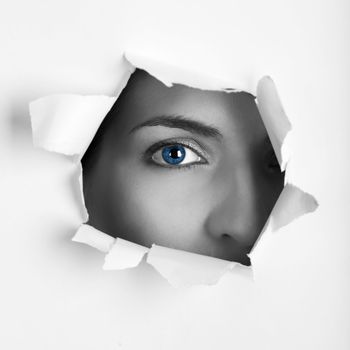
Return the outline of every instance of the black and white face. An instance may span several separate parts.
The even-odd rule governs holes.
[[[149,247],[154,243],[164,246],[249,264],[247,255],[258,237],[284,185],[284,175],[281,171],[252,95],[245,93],[230,93],[201,90],[179,85],[169,88],[145,72],[137,69],[130,79],[127,86],[105,119],[83,159],[83,177],[85,201],[90,216],[89,224],[104,232]]]

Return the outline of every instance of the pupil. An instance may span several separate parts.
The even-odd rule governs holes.
[[[179,149],[175,148],[173,148],[170,152],[170,156],[173,158],[179,158],[181,157],[181,153]]]
[[[180,145],[171,146],[165,147],[164,147],[162,152],[162,156],[165,162],[169,164],[177,165],[181,163],[184,160],[186,152],[184,147]]]

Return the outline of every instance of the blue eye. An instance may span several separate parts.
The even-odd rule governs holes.
[[[185,149],[183,146],[179,145],[175,145],[171,146],[168,146],[163,148],[162,153],[162,157],[165,162],[173,165],[174,164],[179,164],[184,160],[186,153]]]
[[[161,166],[178,168],[195,164],[206,164],[208,163],[204,154],[200,146],[194,142],[182,141],[187,143],[186,144],[178,143],[177,142],[164,144],[164,141],[161,142],[150,147],[150,149],[146,152],[150,155],[148,157],[155,163]]]

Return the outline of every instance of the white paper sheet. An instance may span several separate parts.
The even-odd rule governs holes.
[[[114,244],[109,251],[109,252],[105,257],[105,263],[102,269],[109,270],[118,270],[135,267],[140,263],[144,256],[149,250],[149,249],[141,245],[119,238],[117,238]]]
[[[215,258],[183,251],[159,246],[154,244],[147,256],[147,262],[151,265],[165,278],[174,286],[179,287],[188,287],[194,285],[211,285],[217,283],[221,276],[225,273],[233,269],[238,263]]]
[[[193,87],[210,90],[221,90],[233,93],[238,90],[244,90],[257,96],[257,104],[282,170],[286,171],[285,186],[265,226],[264,232],[267,227],[277,230],[303,214],[314,211],[318,205],[314,197],[310,194],[305,192],[296,185],[288,182],[288,163],[293,156],[288,140],[292,126],[283,108],[277,92],[276,86],[271,78],[266,76],[255,82],[256,90],[246,88],[250,83],[237,81],[233,78],[227,81],[196,72],[190,72],[184,68],[171,65],[134,53],[126,53],[127,64],[122,80],[118,83],[119,88],[115,97],[97,96],[55,95],[42,98],[31,103],[30,107],[34,144],[47,150],[62,153],[68,155],[77,155],[81,158],[94,136],[104,117],[115,102],[130,76],[136,67],[147,71],[168,86],[179,83]],[[154,245],[150,249],[119,238],[115,239],[85,224],[79,228],[72,240],[87,244],[106,253],[104,269],[109,270],[136,267],[147,253],[147,263],[151,264],[156,270],[174,286],[188,286],[200,284],[206,285],[215,284],[223,274],[229,271],[240,273],[241,269],[237,269],[237,266],[245,267],[237,263]],[[254,257],[254,248],[250,255]]]
[[[79,228],[75,234],[72,239],[73,241],[86,244],[101,251],[102,252],[107,253],[110,251],[116,240],[116,239],[107,234],[104,233],[96,229],[91,226],[86,224],[82,224]]]
[[[96,132],[100,124],[110,109],[116,101],[116,97],[98,96],[62,95],[52,95],[47,97],[41,98],[31,103],[30,108],[34,145],[43,148],[47,150],[68,155],[80,155],[84,153]]]

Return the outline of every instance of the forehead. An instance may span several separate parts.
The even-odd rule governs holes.
[[[117,107],[116,113],[118,114],[115,122],[120,126],[130,129],[141,123],[155,117],[170,116],[182,116],[214,126],[221,130],[223,134],[228,133],[239,133],[244,136],[255,137],[265,137],[266,133],[260,116],[256,106],[254,97],[250,94],[243,92],[228,93],[221,91],[215,91],[201,90],[178,84],[169,88],[152,76],[146,72],[141,70],[137,70],[130,78],[126,87],[116,103]]]

